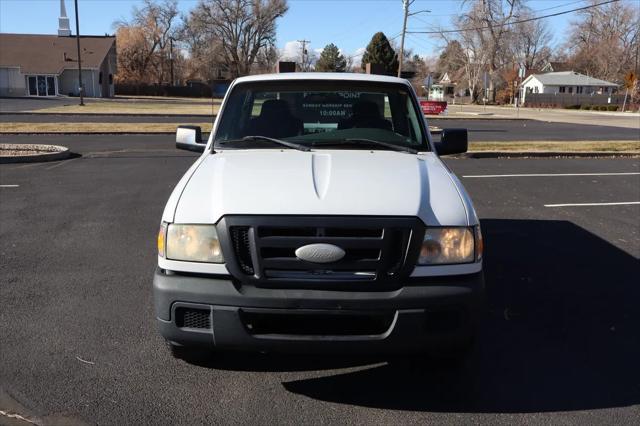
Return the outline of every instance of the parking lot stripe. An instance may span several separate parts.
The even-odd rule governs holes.
[[[18,185],[16,185],[8,184],[6,185],[0,185],[0,188],[16,188],[20,186]]]
[[[545,204],[544,207],[572,207],[577,206],[575,207],[588,206],[607,206],[630,205],[640,205],[640,201],[635,201],[633,202],[621,202],[599,203],[579,203],[557,204]]]
[[[559,177],[582,176],[621,176],[636,175],[640,175],[640,172],[622,172],[620,173],[561,173],[539,174],[515,174],[493,175],[463,175],[462,178],[491,178],[514,177]]]

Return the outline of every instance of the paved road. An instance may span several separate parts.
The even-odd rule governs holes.
[[[429,125],[444,128],[450,127],[468,128],[470,141],[540,141],[625,140],[640,141],[640,127],[635,129],[631,128],[605,126],[583,125],[527,120],[473,119],[460,120],[456,119],[429,119]],[[132,116],[122,116],[106,115],[102,116],[84,115],[64,115],[0,115],[0,123],[5,122],[75,122],[152,123],[166,123],[187,124],[208,122],[210,118],[199,116],[176,117],[172,116],[155,116],[151,117],[142,115]]]
[[[494,117],[507,118],[526,118],[552,122],[561,122],[582,125],[601,125],[639,129],[640,127],[640,113],[631,113],[590,111],[563,109],[549,109],[521,108],[518,110],[510,106],[487,106],[486,108],[480,105],[449,105],[450,116],[455,117],[462,117],[471,115],[476,116],[480,114],[490,114]]]
[[[491,424],[636,424],[640,414],[640,323],[638,275],[640,271],[640,206],[613,206],[552,208],[545,204],[640,201],[640,176],[466,177],[491,174],[640,172],[639,160],[518,159],[448,160],[474,199],[485,232],[488,299],[482,342],[469,362],[460,369],[444,369],[415,360],[335,356],[331,357],[224,354],[197,365],[171,359],[154,327],[150,283],[155,263],[155,234],[165,201],[175,183],[196,157],[173,149],[170,139],[144,135],[124,139],[105,136],[66,138],[66,144],[84,156],[62,162],[25,165],[0,165],[0,185],[20,185],[0,188],[0,388],[0,411],[15,407],[21,414],[41,417],[51,424],[88,422],[106,424],[234,423]],[[57,137],[38,141],[58,143]]]
[[[469,129],[469,141],[569,141],[592,140],[604,141],[611,140],[625,140],[640,141],[640,128],[630,128],[606,126],[586,125],[529,120],[473,119],[469,120],[447,119],[442,120],[434,119],[428,119],[429,125],[442,128],[457,127]]]

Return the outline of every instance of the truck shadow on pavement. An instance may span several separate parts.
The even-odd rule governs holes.
[[[476,350],[464,364],[456,367],[418,357],[283,355],[220,353],[211,358],[188,361],[202,367],[239,371],[325,371],[325,376],[286,382],[282,385],[290,392],[325,401],[386,409],[447,412],[512,413],[579,410],[627,406],[640,403],[640,286],[637,282],[640,271],[640,262],[634,257],[593,234],[568,221],[485,219],[482,223],[485,240],[485,276],[487,288],[487,311]],[[331,370],[348,368],[352,370],[335,373]]]
[[[640,284],[640,263],[636,258],[572,223],[563,221],[506,220],[489,219],[481,221],[486,241],[485,268],[488,302],[488,311],[477,350],[462,367],[446,369],[436,363],[414,358],[409,361],[385,363],[366,369],[334,375],[283,383],[288,391],[319,400],[387,409],[448,412],[529,412],[562,411],[628,406],[640,403]]]

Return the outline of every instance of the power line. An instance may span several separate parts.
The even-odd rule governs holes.
[[[619,2],[621,0],[610,0],[596,4],[570,10],[541,16],[499,24],[495,25],[471,28],[451,30],[433,31],[407,31],[408,34],[434,34],[455,33],[459,33],[469,31],[475,31],[488,29],[529,22],[562,15],[578,11],[585,10],[608,4]]]

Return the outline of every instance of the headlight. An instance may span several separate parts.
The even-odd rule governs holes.
[[[457,227],[455,228],[432,228],[426,230],[420,253],[418,260],[419,265],[451,264],[468,263],[473,262],[475,257],[474,238],[474,228],[469,228]]]
[[[166,236],[162,242],[165,247],[165,254],[167,259],[185,261],[215,263],[223,263],[224,259],[215,226],[211,225],[199,225],[163,224],[166,228]],[[159,255],[162,256],[161,251],[161,237],[159,234],[158,239],[158,245]],[[160,234],[163,231],[161,226]]]

